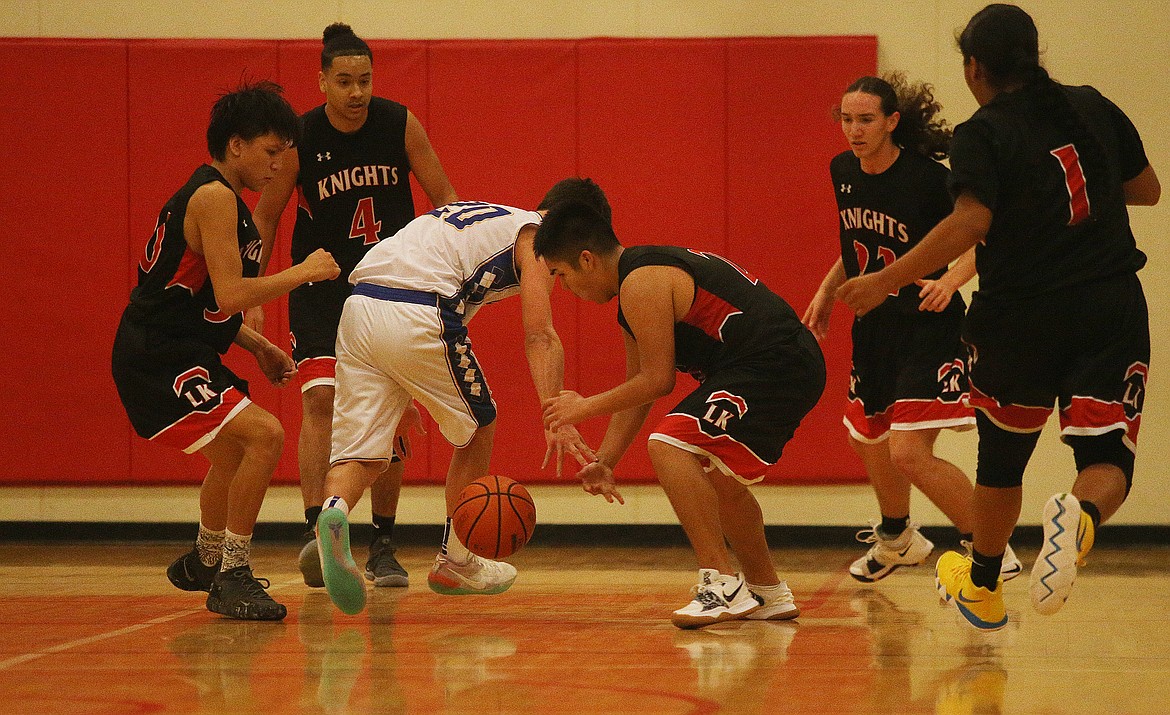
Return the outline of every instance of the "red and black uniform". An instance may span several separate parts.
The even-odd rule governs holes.
[[[763,478],[766,468],[777,461],[801,420],[818,402],[825,384],[825,365],[818,343],[787,303],[746,271],[716,254],[669,246],[637,246],[624,249],[618,263],[619,282],[643,266],[674,266],[687,272],[695,281],[695,296],[689,313],[675,325],[675,367],[694,376],[701,383],[657,425],[651,437],[700,455],[724,473],[749,483]],[[619,304],[618,321],[627,333],[631,331]]]
[[[302,115],[303,137],[297,147],[299,163],[297,217],[292,240],[292,263],[297,264],[321,247],[331,253],[342,271],[336,279],[298,286],[289,295],[289,317],[294,359],[301,374],[303,389],[319,384],[333,384],[336,333],[344,303],[352,291],[348,275],[373,245],[397,232],[415,217],[409,174],[411,169],[405,149],[407,107],[390,100],[372,97],[366,121],[358,131],[344,134],[331,124],[322,105]]]
[[[242,323],[242,314],[226,315],[219,311],[204,257],[190,249],[184,235],[184,222],[188,204],[195,191],[212,181],[231,186],[215,168],[205,164],[195,171],[187,183],[165,203],[138,267],[138,285],[133,289],[115,338],[112,357],[113,377],[130,420],[138,435],[192,452],[211,442],[223,425],[248,404],[247,383],[222,364],[220,357],[234,341]],[[257,277],[260,268],[261,240],[247,206],[237,194],[237,236],[244,277]]]
[[[1057,402],[1064,436],[1095,436],[1123,429],[1126,446],[1135,449],[1148,370],[1150,347],[1147,306],[1136,272],[1146,263],[1130,228],[1123,186],[1149,166],[1139,134],[1124,112],[1093,88],[1043,83],[1000,94],[956,128],[952,150],[952,193],[969,192],[992,211],[993,219],[984,243],[976,249],[980,283],[967,318],[964,337],[972,346],[972,403],[1001,428],[1016,432],[1039,432]]]
[[[877,442],[887,438],[890,430],[906,431],[943,428],[970,429],[975,423],[973,412],[964,402],[968,392],[966,349],[961,340],[961,325],[966,303],[957,293],[943,312],[919,311],[919,287],[911,283],[867,315],[854,320],[852,328],[852,365],[848,406],[843,421],[854,438],[864,442]],[[849,150],[835,157],[829,164],[839,211],[841,254],[847,278],[881,270],[907,252],[953,209],[947,186],[948,170],[941,164],[914,151],[903,149],[893,164],[880,174],[865,174],[858,158]],[[942,269],[926,277],[935,280],[946,271]]]

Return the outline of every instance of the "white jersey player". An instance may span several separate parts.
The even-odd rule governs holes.
[[[551,398],[563,388],[563,349],[552,323],[550,296],[554,278],[531,247],[542,213],[482,202],[455,202],[418,217],[390,238],[374,247],[350,274],[354,294],[346,301],[338,332],[331,465],[325,484],[328,497],[316,528],[325,584],[336,606],[350,614],[362,610],[365,600],[365,582],[349,554],[347,512],[389,463],[391,447],[418,419],[411,400],[419,401],[435,420],[445,439],[455,447],[446,480],[447,527],[442,546],[427,580],[432,590],[443,594],[498,593],[510,587],[517,574],[512,565],[483,559],[468,552],[451,531],[449,517],[464,486],[488,473],[497,409],[468,339],[467,323],[482,305],[520,294],[525,352],[539,399]],[[541,203],[542,211],[563,200],[586,202],[608,216],[609,208],[599,188],[590,180],[573,178],[557,183]],[[555,456],[558,473],[564,449],[585,465],[593,455],[574,429],[546,432],[547,458]]]

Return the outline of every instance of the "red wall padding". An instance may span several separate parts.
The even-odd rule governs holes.
[[[837,254],[836,218],[827,165],[845,145],[829,111],[849,82],[876,69],[875,37],[807,37],[655,40],[619,39],[524,41],[375,41],[375,93],[406,103],[425,126],[460,197],[533,208],[553,182],[570,175],[591,176],[605,188],[615,210],[615,228],[625,243],[674,243],[718,252],[751,268],[801,313]],[[0,444],[12,458],[0,466],[0,483],[194,483],[203,479],[206,461],[143,441],[130,430],[109,375],[109,350],[140,254],[162,204],[206,156],[204,133],[211,102],[243,77],[276,79],[300,112],[324,101],[316,85],[320,47],[317,41],[107,41],[2,39],[0,54],[12,67],[36,57],[69,92],[44,93],[32,75],[14,73],[12,96],[39,97],[35,117],[4,102],[0,115],[8,134],[0,176],[1,265],[0,298],[7,335],[23,337],[5,351],[12,363],[0,378],[9,417]],[[554,479],[540,464],[544,449],[539,409],[522,348],[518,300],[486,308],[470,329],[500,410],[492,470],[530,481]],[[841,419],[848,371],[848,311],[839,309],[825,350],[831,374],[826,393],[767,480],[784,483],[864,480],[864,471],[847,446]],[[566,352],[566,385],[587,395],[611,387],[624,376],[624,353],[613,306],[584,305],[558,287],[553,312]],[[300,403],[298,392],[268,387],[248,355],[232,350],[227,361],[251,382],[254,400],[280,417],[286,428],[285,454],[274,482],[295,482]],[[431,424],[407,470],[409,482],[442,482],[451,450]],[[644,445],[636,442],[618,469],[624,481],[654,481]],[[266,335],[280,346],[289,346],[285,300],[266,306]],[[287,268],[293,211],[286,211],[270,269]],[[581,426],[591,445],[600,442],[604,419]],[[673,404],[668,397],[653,410],[650,425]],[[415,183],[417,211],[430,205]],[[675,398],[694,384],[680,375]]]

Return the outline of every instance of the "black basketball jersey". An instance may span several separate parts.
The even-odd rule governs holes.
[[[219,310],[204,257],[190,249],[184,235],[184,221],[189,201],[196,190],[206,184],[217,181],[230,187],[226,179],[211,165],[203,165],[194,172],[185,185],[168,200],[159,215],[154,233],[148,241],[138,268],[138,284],[132,291],[126,317],[135,324],[161,334],[197,341],[212,346],[221,354],[227,351],[237,334],[242,322],[242,314],[225,315]],[[261,240],[246,203],[237,194],[237,236],[244,277],[257,277],[260,269]]]
[[[292,241],[292,261],[297,264],[319,247],[330,252],[342,269],[337,281],[346,282],[349,274],[371,246],[392,235],[414,218],[414,206],[409,179],[410,167],[405,148],[407,109],[404,105],[374,96],[369,105],[367,119],[360,129],[348,134],[337,130],[330,122],[322,105],[302,115],[303,137],[297,147],[299,161],[297,218]]]
[[[1129,224],[1122,183],[1136,177],[1148,164],[1139,134],[1123,111],[1091,87],[1058,86],[1090,134],[1101,144],[1107,163],[1088,176],[1082,159],[1086,149],[1075,145],[1067,121],[1059,122],[1052,108],[1039,108],[1037,90],[1030,87],[1000,94],[956,128],[951,151],[951,193],[970,192],[992,211],[993,219],[984,243],[977,248],[980,298],[1013,299],[1026,298],[1076,284],[1137,271],[1145,264],[1145,255],[1138,250]]]
[[[951,213],[953,204],[947,188],[948,171],[945,166],[917,152],[903,149],[893,164],[880,174],[867,174],[861,168],[860,159],[848,150],[831,159],[830,170],[838,206],[842,262],[848,278],[878,271],[902,256],[919,242],[938,222]],[[878,310],[894,310],[906,313],[919,313],[919,286],[909,284],[880,306]],[[962,312],[966,307],[960,295],[954,297],[945,312]],[[945,268],[925,277],[932,279],[941,277]]]
[[[638,267],[660,265],[677,267],[687,272],[695,281],[695,296],[690,310],[683,320],[675,324],[675,359],[677,370],[691,374],[701,380],[720,368],[737,364],[771,362],[776,359],[779,347],[794,342],[805,329],[793,309],[758,279],[730,261],[712,253],[672,246],[635,246],[624,249],[618,261],[619,284]],[[632,334],[619,301],[618,321],[626,332]]]

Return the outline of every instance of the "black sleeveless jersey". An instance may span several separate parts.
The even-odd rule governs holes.
[[[227,351],[237,334],[242,322],[242,314],[225,315],[219,311],[204,257],[189,249],[184,234],[184,222],[188,204],[195,191],[205,184],[217,181],[231,187],[226,180],[213,166],[203,165],[194,172],[186,184],[167,201],[159,215],[154,233],[147,243],[138,268],[138,284],[132,291],[126,314],[128,319],[154,333],[208,344],[221,354]],[[244,277],[257,277],[260,269],[261,240],[246,203],[237,194],[237,236]]]
[[[1053,119],[1051,111],[1041,112],[1028,105],[1037,101],[1031,87],[1000,94],[956,128],[951,151],[951,190],[955,195],[968,190],[993,212],[992,222],[984,243],[977,248],[977,267],[980,278],[980,299],[1021,300],[1081,283],[1138,271],[1147,257],[1138,249],[1130,227],[1122,184],[1140,174],[1148,164],[1139,134],[1124,112],[1093,88],[1059,86],[1088,132],[1098,140],[1107,160],[1104,170],[1088,177],[1081,158],[1085,150],[1074,145],[1070,131]],[[1088,190],[1089,182],[1099,182],[1100,191]]]
[[[675,324],[675,367],[701,380],[719,369],[735,365],[773,363],[781,347],[794,342],[805,329],[793,309],[758,279],[730,261],[715,254],[671,246],[633,246],[625,249],[618,260],[619,286],[631,272],[640,267],[660,265],[677,267],[687,272],[695,280],[695,295],[690,310],[683,320]],[[618,321],[625,331],[632,335],[619,301]]]
[[[297,147],[299,161],[297,218],[292,239],[292,261],[297,264],[319,247],[329,251],[342,269],[337,280],[344,283],[353,268],[377,242],[392,235],[414,218],[414,206],[409,179],[410,168],[405,147],[407,109],[404,105],[379,97],[372,97],[366,122],[354,133],[339,132],[330,122],[322,105],[302,115],[303,137]]]
[[[947,187],[948,170],[945,166],[917,152],[903,149],[893,164],[880,174],[867,174],[861,169],[860,160],[849,150],[831,159],[830,168],[839,214],[841,253],[846,276],[850,278],[880,270],[902,256],[920,241],[938,222],[951,213],[953,206]],[[918,313],[920,287],[911,283],[881,305],[878,310],[893,310],[903,313]],[[944,312],[963,312],[966,306],[960,296],[955,296]],[[935,279],[946,273],[944,268],[925,277]]]

